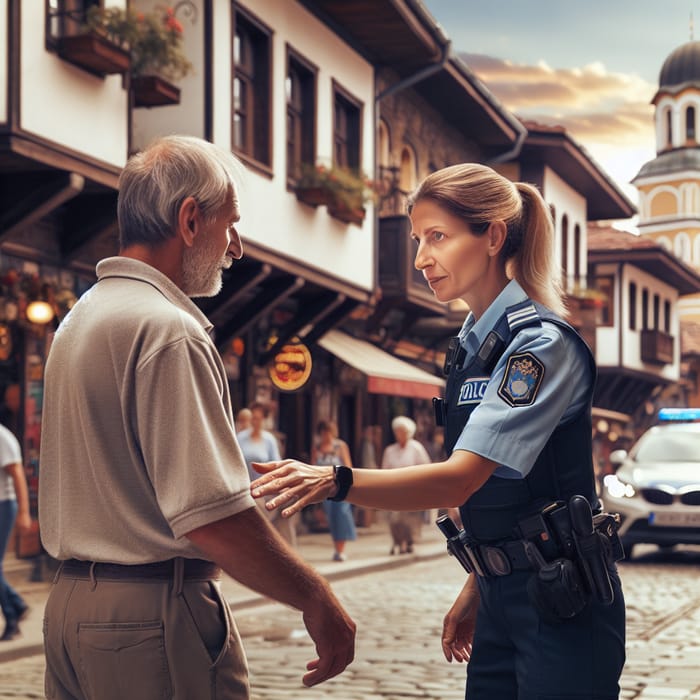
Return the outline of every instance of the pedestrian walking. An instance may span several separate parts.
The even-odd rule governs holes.
[[[461,164],[431,173],[410,198],[411,235],[417,246],[415,264],[440,302],[462,299],[471,309],[458,336],[451,341],[445,367],[448,377],[445,399],[437,401],[436,414],[445,427],[445,461],[393,470],[352,470],[342,465],[318,467],[291,460],[257,467],[265,475],[252,484],[255,497],[280,493],[268,505],[289,514],[311,502],[329,498],[377,508],[411,510],[459,506],[464,531],[459,535],[444,521],[451,549],[470,572],[464,587],[443,621],[442,645],[446,660],[469,661],[466,694],[468,700],[563,698],[610,700],[617,697],[625,653],[624,601],[614,561],[619,558],[613,519],[603,514],[592,520],[601,507],[596,495],[592,455],[591,408],[596,369],[591,351],[564,318],[566,311],[554,261],[553,226],[549,209],[534,185],[511,182],[485,165]]]
[[[0,641],[11,641],[20,635],[19,623],[28,613],[29,607],[22,597],[4,577],[3,562],[11,534],[15,525],[20,534],[28,533],[31,529],[31,520],[27,485],[20,445],[14,434],[4,425],[0,424],[0,605],[6,623]]]
[[[235,425],[237,433],[239,433],[250,428],[251,424],[252,413],[250,409],[246,407],[240,409],[236,415],[235,421]]]
[[[269,408],[261,402],[255,402],[249,407],[250,417],[250,427],[237,433],[238,442],[245,460],[251,480],[256,478],[257,474],[251,466],[253,462],[263,462],[281,459],[278,441],[274,434],[262,427],[269,416]],[[296,518],[282,518],[278,511],[268,511],[264,506],[264,502],[258,501],[258,506],[267,519],[271,521],[279,533],[292,547],[296,547]]]
[[[406,416],[397,416],[392,421],[391,426],[396,441],[386,447],[383,454],[381,468],[390,469],[428,463],[430,459],[426,450],[420,442],[414,438],[417,426],[413,420]],[[390,530],[392,537],[392,543],[390,554],[398,553],[403,554],[412,552],[415,538],[419,536],[423,517],[423,512],[392,511],[389,515]]]
[[[356,539],[356,529],[352,510],[349,502],[335,502],[324,500],[323,505],[334,547],[333,561],[341,562],[346,561],[345,545],[347,541],[352,541]],[[341,463],[352,465],[348,444],[339,438],[336,424],[331,421],[322,420],[318,423],[316,431],[317,439],[311,450],[311,462],[322,465],[331,465]]]
[[[195,137],[169,136],[130,158],[120,176],[118,204],[120,252],[97,265],[97,283],[81,297],[57,330],[46,362],[39,493],[39,513],[43,545],[61,564],[47,601],[44,620],[47,697],[63,700],[110,700],[168,698],[249,699],[247,662],[232,615],[217,583],[222,569],[249,588],[300,610],[319,657],[309,662],[303,683],[313,686],[341,672],[354,657],[354,626],[323,578],[295,554],[262,516],[250,495],[249,475],[236,438],[226,372],[210,336],[212,325],[190,298],[215,295],[221,288],[223,271],[243,255],[236,224],[241,216],[237,180],[242,169],[229,151]]]

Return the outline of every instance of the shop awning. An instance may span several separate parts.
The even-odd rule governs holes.
[[[445,383],[442,378],[435,376],[393,356],[368,342],[358,339],[337,330],[330,330],[317,341],[319,345],[342,361],[366,375],[367,379],[367,390],[371,393],[427,399],[440,395]]]

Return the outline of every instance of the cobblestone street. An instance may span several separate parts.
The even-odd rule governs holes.
[[[464,666],[444,662],[439,645],[441,620],[461,583],[461,572],[455,563],[446,557],[432,561],[337,581],[333,586],[358,624],[357,658],[344,674],[309,692],[300,685],[305,664],[314,653],[297,612],[272,604],[240,611],[236,615],[249,658],[253,696],[257,700],[287,700],[294,698],[360,700],[424,698],[436,700],[463,699]],[[621,566],[628,607],[628,661],[623,675],[621,697],[648,700],[677,699],[700,700],[700,587],[696,581],[700,553],[687,550],[660,554],[650,547],[647,553]],[[43,657],[35,655],[0,665],[0,698],[42,698]]]

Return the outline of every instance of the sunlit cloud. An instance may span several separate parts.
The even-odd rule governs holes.
[[[572,69],[555,69],[542,60],[534,65],[518,64],[496,57],[480,54],[461,54],[462,59],[504,106],[523,120],[529,120],[551,126],[562,126],[573,137],[619,186],[632,202],[638,202],[637,189],[630,183],[643,164],[655,157],[654,108],[651,101],[658,87],[634,74],[609,72],[603,63],[598,62]]]
[[[637,75],[609,72],[600,61],[582,67],[570,69],[554,69],[542,61],[534,65],[516,64],[504,59],[478,54],[462,54],[463,60],[505,106],[520,117],[551,125],[555,124],[563,126],[578,140],[620,145],[627,144],[654,143],[653,107],[650,103],[657,87]]]

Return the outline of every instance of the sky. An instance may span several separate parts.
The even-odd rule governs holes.
[[[424,5],[452,40],[452,51],[460,56],[504,106],[520,117],[564,126],[572,136],[616,182],[633,203],[637,204],[637,190],[629,183],[643,164],[655,157],[654,110],[651,101],[658,87],[658,76],[664,61],[675,48],[690,40],[692,24],[693,39],[700,39],[700,0],[474,0],[423,0]]]

